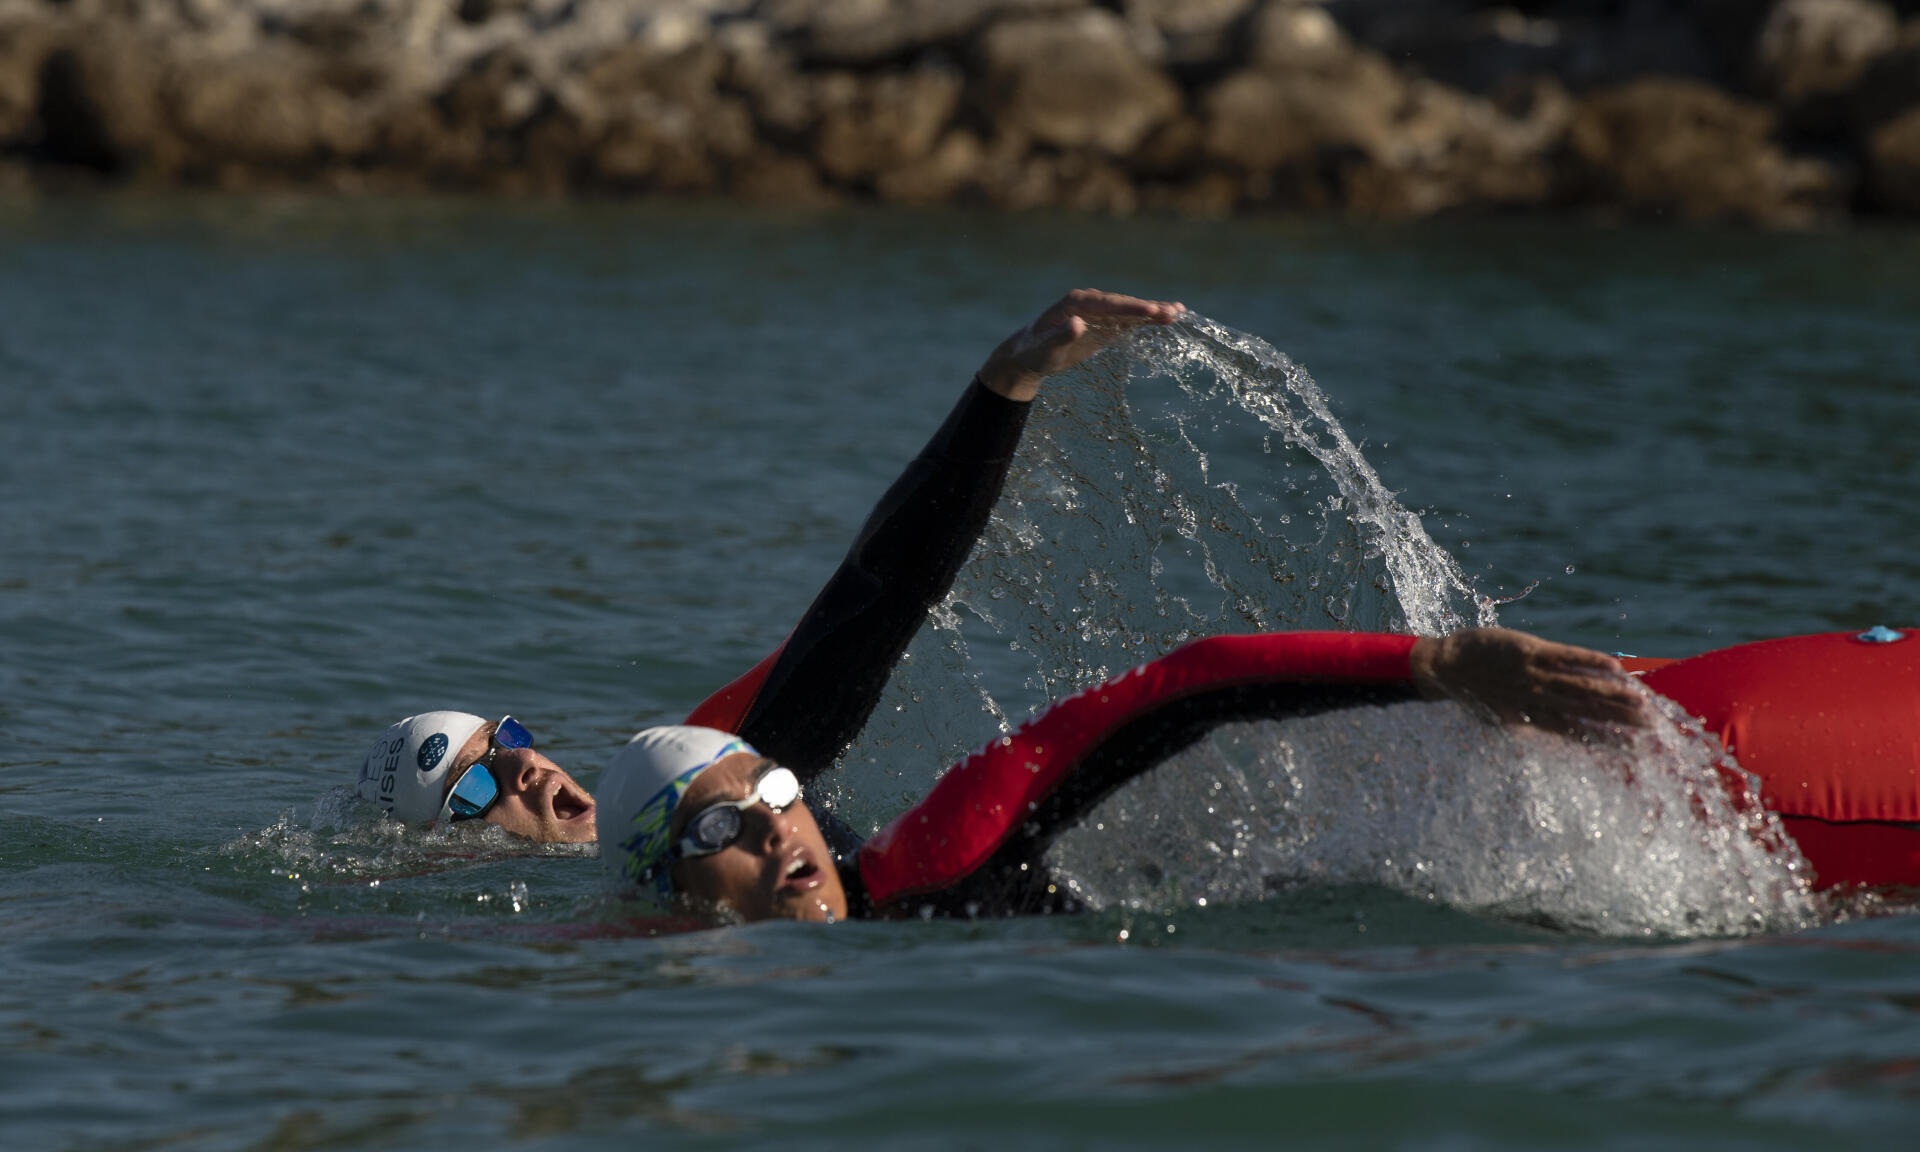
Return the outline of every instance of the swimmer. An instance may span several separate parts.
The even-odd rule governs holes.
[[[832,757],[857,734],[898,657],[932,604],[943,596],[985,524],[1024,426],[1026,411],[1045,376],[1074,366],[1134,325],[1171,323],[1184,309],[1181,305],[1082,289],[1069,294],[995,348],[933,439],[883,497],[844,560],[781,651],[761,665],[760,710],[752,724],[765,743],[807,760]],[[535,750],[531,733],[512,717],[492,722],[471,713],[436,710],[393,723],[373,744],[359,770],[357,794],[406,824],[427,825],[479,819],[520,837],[547,842],[589,842],[595,839],[595,801],[566,771]]]
[[[1566,734],[1605,734],[1649,723],[1645,700],[1613,658],[1509,630],[1483,627],[1436,638],[1334,633],[1294,633],[1197,641],[1120,679],[1071,697],[947,773],[929,796],[864,846],[825,813],[818,820],[801,794],[826,765],[781,763],[732,733],[699,726],[660,727],[639,733],[612,761],[601,779],[601,856],[617,886],[631,893],[648,891],[715,920],[830,920],[936,914],[973,916],[1078,910],[1077,900],[1048,877],[1042,858],[1053,840],[1117,788],[1225,721],[1293,717],[1336,708],[1422,698],[1459,700],[1495,723],[1532,723]],[[1034,751],[999,754],[1017,740]]]

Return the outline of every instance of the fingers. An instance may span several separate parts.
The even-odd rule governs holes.
[[[1426,652],[1427,676],[1443,694],[1475,703],[1507,723],[1525,722],[1564,734],[1590,734],[1596,725],[1606,728],[1645,727],[1651,723],[1650,712],[1641,693],[1614,659],[1597,652],[1550,642],[1519,632],[1503,629],[1473,629],[1443,637]],[[1420,683],[1422,660],[1414,660],[1416,683]],[[1422,693],[1433,694],[1425,684]]]
[[[1121,294],[1082,289],[1068,293],[1025,328],[1009,337],[989,358],[978,375],[982,383],[997,394],[1016,400],[1032,400],[1044,377],[1076,366],[1110,342],[1117,332],[1143,324],[1173,323],[1186,309],[1177,302],[1150,301]]]
[[[1056,315],[1061,319],[1075,317],[1104,326],[1129,326],[1142,323],[1170,323],[1186,310],[1184,305],[1176,302],[1151,301],[1126,295],[1087,289],[1079,289],[1068,293],[1042,316],[1043,323]]]

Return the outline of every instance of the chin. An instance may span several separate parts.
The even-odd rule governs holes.
[[[597,828],[589,816],[589,821],[583,826],[574,823],[556,824],[545,830],[548,834],[539,837],[546,842],[569,843],[590,843],[597,842]]]
[[[847,918],[843,899],[832,899],[816,894],[808,895],[780,909],[777,914],[778,918],[802,922],[834,922],[843,921]]]

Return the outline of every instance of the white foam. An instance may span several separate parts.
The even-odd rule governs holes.
[[[1819,919],[1805,861],[1770,812],[1739,809],[1714,766],[1724,758],[1716,742],[1676,714],[1624,743],[1578,742],[1530,728],[1492,726],[1449,702],[1347,710],[1286,723],[1234,724],[1112,797],[1056,846],[1053,864],[1093,906],[1168,910],[1184,905],[1260,899],[1278,887],[1302,883],[1377,884],[1453,906],[1598,933],[1685,937],[1794,929]]]

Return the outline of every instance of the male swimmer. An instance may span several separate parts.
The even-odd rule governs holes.
[[[762,692],[769,706],[764,723],[776,729],[807,727],[811,738],[844,747],[859,730],[829,731],[792,721],[792,713],[823,708],[822,699],[850,692],[866,706],[830,710],[863,723],[891,668],[930,606],[943,595],[985,523],[1042,376],[1077,365],[1123,329],[1143,323],[1169,323],[1184,307],[1084,289],[1070,294],[995,349],[933,440],[883,498],[849,553],[786,646],[787,659],[768,680],[786,689]],[[419,825],[479,819],[538,842],[589,842],[595,839],[595,801],[568,773],[535,750],[530,732],[510,716],[494,723],[466,712],[436,710],[393,723],[373,744],[359,770],[357,793],[401,821]]]

